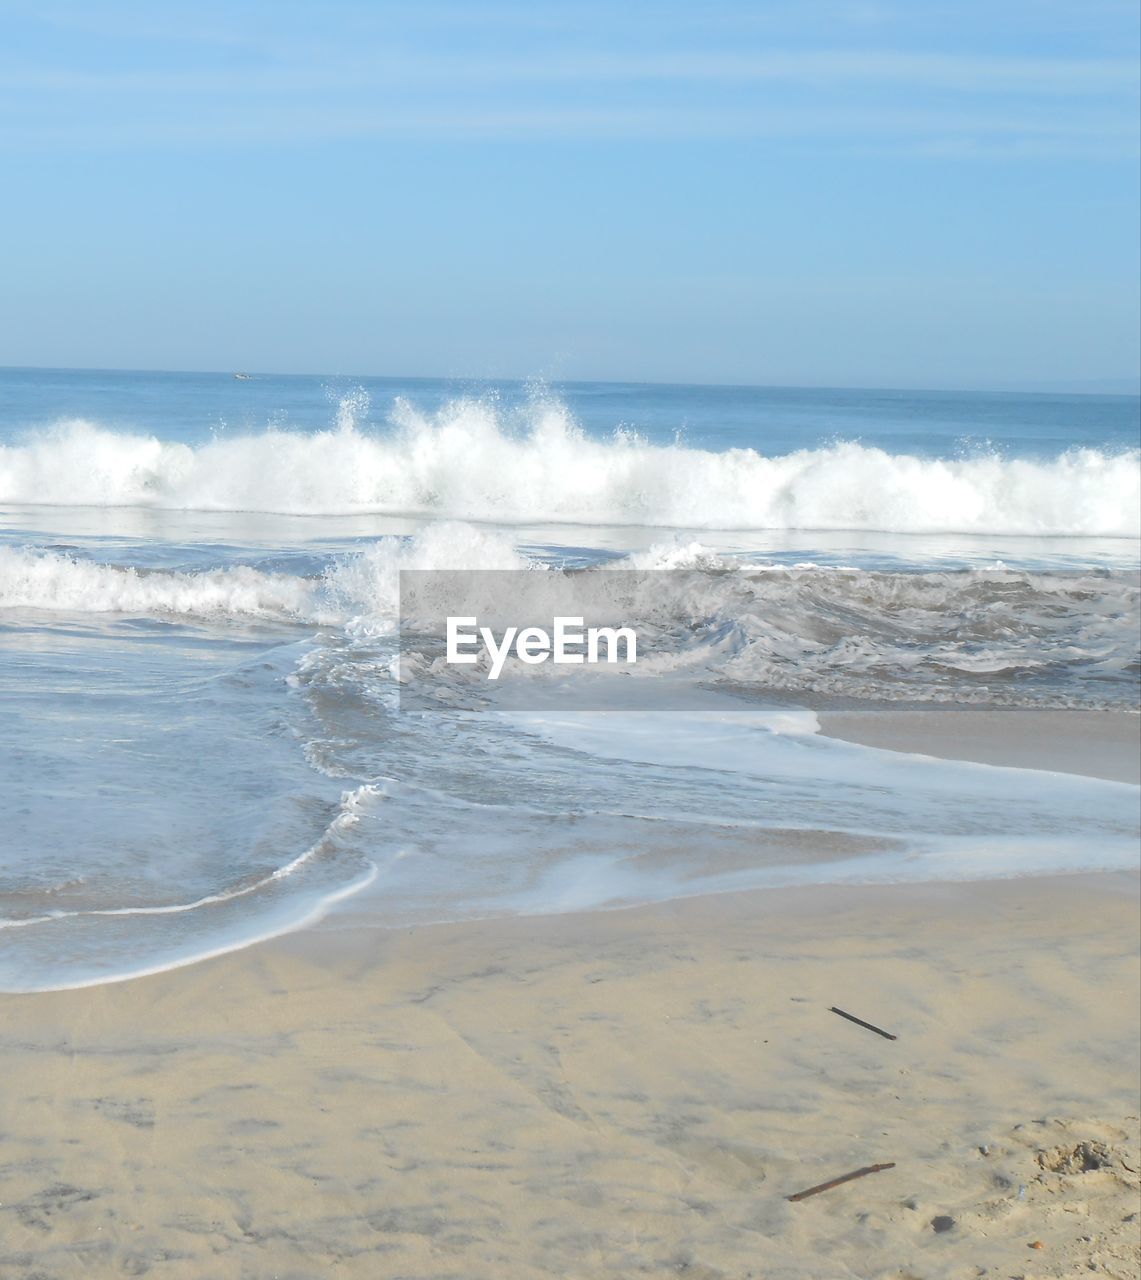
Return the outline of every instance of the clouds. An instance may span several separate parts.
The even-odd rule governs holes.
[[[1106,97],[1138,90],[1141,74],[1135,59],[1032,58],[877,50],[630,52],[540,50],[522,56],[380,49],[364,55],[357,50],[291,56],[280,65],[185,69],[80,69],[56,66],[10,64],[0,71],[0,87],[33,91],[68,91],[104,94],[169,91],[190,93],[372,89],[389,85],[446,87],[458,83],[511,86],[572,81],[581,84],[695,83],[780,84],[822,89],[864,84],[987,95],[1016,93],[1066,97]]]
[[[962,383],[1100,378],[1134,373],[1137,359],[1137,34],[1133,0],[1066,0],[492,0],[6,0],[0,56],[0,237],[9,247],[0,347],[14,363],[303,369],[794,382]]]
[[[0,62],[0,144],[9,148],[255,145],[393,138],[456,140],[753,138],[800,147],[884,150],[965,157],[1028,154],[1127,158],[1138,153],[1138,72],[1136,59],[1070,42],[1059,51],[1040,32],[1036,47],[954,49],[914,27],[914,12],[887,5],[712,5],[699,24],[689,6],[616,7],[453,5],[401,6],[336,3],[323,6],[282,5],[135,7],[111,4],[27,10]]]

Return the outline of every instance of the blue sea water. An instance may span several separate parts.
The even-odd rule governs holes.
[[[408,400],[430,415],[457,401],[491,401],[508,417],[551,397],[560,401],[589,434],[605,439],[617,428],[633,429],[657,445],[680,440],[701,449],[752,448],[777,455],[842,439],[923,457],[956,457],[987,448],[1025,457],[1049,458],[1076,446],[1114,451],[1138,447],[1141,425],[1138,396],[873,390],[582,382],[556,385],[415,378],[210,373],[0,369],[0,438],[11,439],[31,427],[71,419],[90,419],[115,430],[155,432],[160,438],[200,444],[223,433],[257,433],[269,428],[313,432],[330,428],[343,401],[355,401],[361,408],[358,425],[365,430],[385,430],[395,401]]]
[[[487,384],[418,379],[0,370],[0,843],[0,989],[33,989],[111,980],[191,960],[306,923],[350,895],[381,924],[622,905],[683,894],[779,884],[980,877],[1135,862],[1138,790],[1121,784],[873,751],[821,736],[812,708],[829,699],[1137,710],[1141,403],[1137,398],[611,384]],[[588,713],[554,677],[521,702],[509,691],[421,713],[399,707],[398,576],[406,568],[556,572],[685,571],[639,605],[672,646],[671,659],[623,687],[616,709]]]

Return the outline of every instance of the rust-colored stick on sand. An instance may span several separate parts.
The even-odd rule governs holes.
[[[789,1202],[796,1202],[867,1175],[896,1167],[894,1161],[866,1166],[831,1180],[785,1197]]]
[[[897,1036],[888,1032],[834,1006],[829,1009],[830,1011],[889,1040],[896,1040]]]

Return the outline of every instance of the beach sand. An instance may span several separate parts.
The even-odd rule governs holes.
[[[1106,875],[959,885],[777,891],[697,899],[630,911],[453,925],[384,934],[345,914],[316,929],[180,970],[103,988],[1,998],[0,1277],[558,1277],[1022,1277],[1139,1274],[1138,878]],[[785,1196],[859,1167],[887,1161],[896,1166],[795,1204]],[[835,1004],[898,1035],[890,1042],[829,1012]]]
[[[1141,785],[1141,724],[1136,714],[1123,712],[974,706],[938,706],[821,698],[816,707],[821,730],[828,736],[886,749],[1013,767],[1049,770]]]
[[[1128,873],[945,885],[784,889],[695,899],[624,911],[378,931],[363,910],[341,910],[318,927],[193,966],[113,986],[0,998],[0,1280],[73,1277],[254,1278],[713,1277],[882,1278],[1137,1276],[1141,1273],[1140,989],[1141,883]],[[1137,770],[1137,718],[831,705],[819,717],[829,733],[882,745],[1128,778]],[[794,1204],[786,1196],[864,1166],[895,1165]],[[897,1035],[891,1041],[831,1013],[836,1005]]]

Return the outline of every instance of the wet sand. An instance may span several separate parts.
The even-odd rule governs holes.
[[[982,763],[1069,773],[1141,785],[1141,717],[1126,712],[923,705],[823,700],[816,709],[823,734],[869,746]]]
[[[1138,1215],[1138,878],[1106,875],[968,885],[773,891],[693,900],[631,911],[378,932],[345,913],[323,927],[181,970],[99,989],[0,998],[0,1277],[464,1277],[909,1277],[1138,1275]],[[788,1194],[880,1161],[896,1166],[795,1204]],[[891,1042],[829,1012],[835,1004],[899,1036]]]

